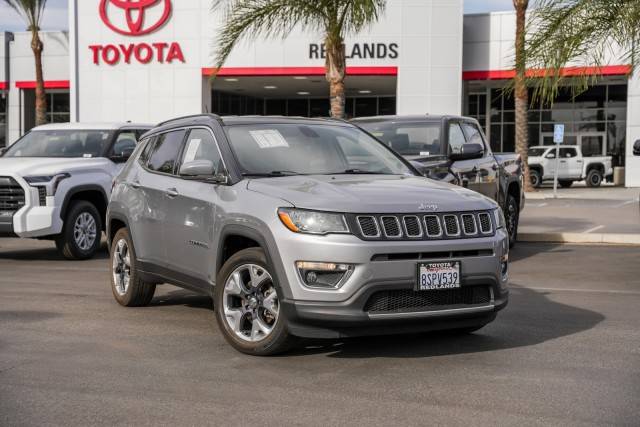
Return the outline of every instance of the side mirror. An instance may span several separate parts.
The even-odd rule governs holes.
[[[184,177],[208,177],[213,176],[214,172],[214,167],[213,163],[209,160],[193,160],[195,161],[186,162],[180,166],[179,174]]]
[[[119,153],[115,153],[110,158],[113,162],[118,163],[124,163],[130,158],[133,153],[135,149],[132,147],[128,147],[124,149]]]
[[[451,153],[449,157],[452,161],[468,160],[482,157],[484,154],[484,148],[483,144],[474,143],[463,144],[459,153]]]
[[[4,147],[0,148],[0,157],[1,157],[8,151],[8,147]]]
[[[640,156],[640,139],[634,142],[633,149],[633,155],[636,156]]]

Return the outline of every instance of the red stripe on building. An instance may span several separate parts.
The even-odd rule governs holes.
[[[6,82],[0,82],[0,90],[6,90],[8,87],[8,83]]]
[[[631,65],[609,65],[611,66],[573,67],[567,67],[560,70],[561,76],[568,77],[591,75],[599,75],[603,76],[618,75],[628,75],[631,71]],[[476,71],[463,71],[463,80],[491,80],[512,79],[515,75],[515,70],[480,70]],[[539,69],[537,70],[527,70],[526,75],[529,77],[541,77],[550,71]]]
[[[50,80],[44,82],[45,89],[70,89],[70,80]],[[36,89],[36,81],[16,81],[15,86],[20,89]]]
[[[223,67],[218,71],[217,76],[222,77],[248,77],[271,76],[325,76],[325,67]],[[398,73],[398,67],[372,66],[368,67],[362,66],[347,67],[346,75],[388,76],[396,76]],[[205,76],[210,76],[214,74],[215,68],[203,68],[201,73]]]

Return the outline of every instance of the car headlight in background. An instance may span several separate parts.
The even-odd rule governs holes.
[[[346,264],[319,262],[298,261],[296,264],[300,277],[306,286],[315,288],[336,289],[343,285],[354,270],[354,266],[350,264]]]
[[[278,215],[283,224],[291,231],[300,233],[317,234],[340,233],[348,233],[349,231],[345,220],[342,214],[304,210],[289,208],[279,208]]]
[[[47,196],[54,196],[61,181],[65,179],[70,178],[71,175],[68,173],[61,173],[56,175],[36,176],[30,176],[24,177],[25,180],[29,185],[37,187],[39,186],[46,187],[47,191]]]
[[[502,210],[499,206],[498,208],[494,209],[494,217],[497,229],[503,228],[507,225],[506,224],[505,218]]]

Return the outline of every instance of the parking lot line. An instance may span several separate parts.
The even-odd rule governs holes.
[[[593,232],[602,228],[604,228],[604,225],[599,225],[582,232],[585,233],[589,233]]]

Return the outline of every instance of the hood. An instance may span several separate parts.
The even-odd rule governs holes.
[[[249,190],[285,200],[299,208],[350,213],[417,213],[422,212],[421,205],[435,205],[438,212],[445,212],[492,209],[496,206],[495,202],[480,194],[460,187],[416,176],[370,175],[311,175],[309,176],[293,176],[250,180],[247,186]]]
[[[106,164],[111,162],[104,158],[45,158],[23,157],[2,157],[0,160],[0,175],[5,174],[14,174],[22,177],[27,176],[53,175],[58,173],[67,172],[72,172],[80,169],[84,172],[89,171],[93,168],[103,170]]]

